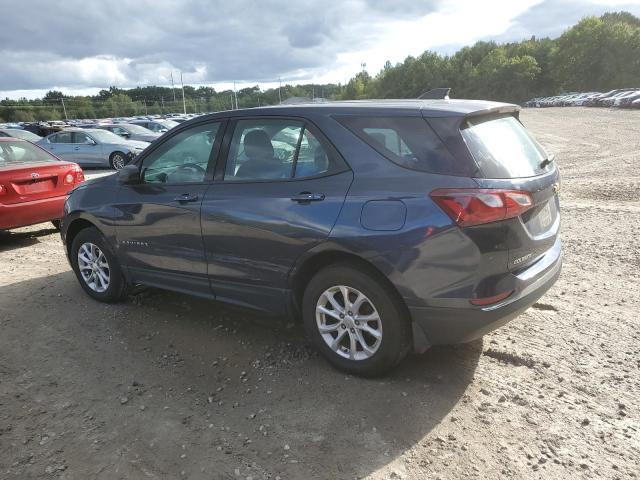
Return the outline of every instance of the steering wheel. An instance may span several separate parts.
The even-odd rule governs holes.
[[[184,170],[192,170],[198,173],[202,173],[205,174],[206,170],[199,165],[195,163],[186,163],[176,167],[176,168],[173,173],[178,172]]]
[[[168,176],[167,181],[171,180],[171,182],[184,182],[199,181],[203,179],[206,174],[206,170],[199,165],[194,163],[188,163],[177,166]]]

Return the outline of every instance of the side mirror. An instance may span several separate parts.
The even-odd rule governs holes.
[[[131,134],[127,132],[128,133],[122,133],[121,136],[128,139],[129,137],[130,139]]]
[[[117,172],[118,178],[117,176],[119,184],[131,185],[141,183],[139,168],[135,165],[131,164],[125,166]]]

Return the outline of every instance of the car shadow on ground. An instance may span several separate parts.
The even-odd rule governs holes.
[[[16,249],[29,247],[39,242],[39,237],[43,237],[49,235],[54,234],[58,231],[52,227],[50,228],[43,228],[39,230],[20,231],[10,230],[8,231],[0,230],[0,252],[10,251]]]
[[[24,443],[29,431],[63,431],[68,433],[52,441],[41,461],[48,462],[54,448],[64,452],[66,473],[72,476],[114,471],[113,459],[119,456],[118,475],[140,476],[140,466],[161,477],[212,478],[205,475],[234,476],[238,468],[243,476],[297,478],[352,478],[372,474],[388,464],[424,437],[451,412],[472,380],[482,348],[482,341],[456,347],[434,348],[419,356],[411,356],[389,375],[377,379],[361,379],[334,370],[308,345],[299,325],[283,326],[269,318],[230,308],[216,302],[150,288],[120,304],[106,305],[93,301],[83,293],[71,271],[0,287],[0,329],[0,360],[7,366],[0,374],[5,393],[16,399],[15,405],[5,404],[4,422],[20,423],[7,431],[0,457],[7,460],[7,467],[17,461],[15,445]],[[50,408],[36,419],[23,416],[25,405],[36,409],[45,398]],[[41,447],[30,464],[39,468]],[[29,466],[20,465],[15,473],[30,474]],[[69,405],[61,416],[52,405]],[[131,455],[131,461],[122,460],[121,455]],[[180,461],[184,452],[190,462]]]

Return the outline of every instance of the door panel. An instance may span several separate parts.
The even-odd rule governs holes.
[[[206,294],[210,292],[206,274],[207,270],[204,256],[200,225],[200,207],[207,185],[164,185],[143,184],[130,186],[120,186],[118,193],[118,201],[115,205],[119,256],[121,260],[129,269],[134,279],[146,284],[183,290],[195,289],[197,293]],[[187,193],[196,198],[191,201],[177,200]]]
[[[121,185],[117,194],[118,201],[114,204],[116,214],[116,227],[119,257],[137,282],[211,297],[201,232],[200,217],[201,204],[210,181],[212,168],[218,152],[222,128],[220,122],[202,124],[180,130],[157,146],[150,154],[141,159],[141,169],[142,183],[135,185]]]
[[[204,245],[212,287],[217,298],[277,313],[283,313],[283,298],[286,293],[288,274],[299,256],[327,238],[338,216],[353,177],[351,170],[342,173],[320,178],[295,181],[250,183],[217,183],[212,185],[206,193],[202,206],[202,225]],[[315,195],[313,199],[307,201],[303,198],[294,201],[301,193]]]
[[[101,149],[99,145],[87,142],[92,141],[88,135],[82,132],[74,132],[73,137],[73,144],[70,151],[69,158],[70,160],[80,164],[93,165],[101,163]]]
[[[64,160],[73,161],[71,156],[72,146],[72,132],[60,132],[54,136],[50,137],[50,143],[44,147],[57,156]]]

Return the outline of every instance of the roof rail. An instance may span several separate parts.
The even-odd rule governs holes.
[[[438,88],[430,90],[421,94],[417,99],[438,99],[449,100],[449,93],[452,88]]]

